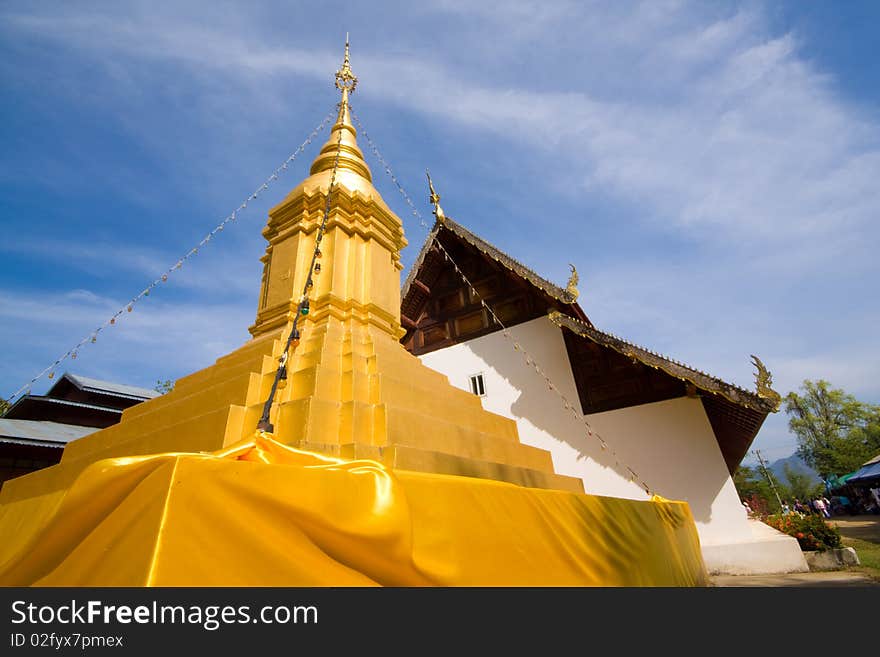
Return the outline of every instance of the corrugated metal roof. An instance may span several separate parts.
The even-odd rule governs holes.
[[[99,430],[98,428],[72,425],[47,421],[23,420],[0,418],[0,437],[15,439],[21,439],[29,441],[46,441],[57,444],[64,444]]]
[[[0,445],[6,444],[19,445],[29,447],[44,447],[60,449],[64,449],[66,443],[42,440],[24,439],[17,439],[4,437],[0,436]]]
[[[81,388],[88,389],[92,391],[132,398],[141,399],[151,399],[161,395],[159,391],[129,385],[110,382],[68,373],[65,373],[65,377],[69,379],[76,385]]]
[[[122,411],[121,409],[90,404],[46,396],[34,395],[26,395],[15,402],[15,406],[26,401],[33,401],[46,402],[60,405],[86,408],[121,415]]]

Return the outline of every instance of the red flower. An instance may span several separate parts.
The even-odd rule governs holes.
[[[796,536],[798,539],[802,539],[804,538],[804,534],[801,532],[797,532]]]

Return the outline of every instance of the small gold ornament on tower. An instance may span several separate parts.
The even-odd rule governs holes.
[[[429,171],[426,168],[426,173],[429,185],[430,194],[429,199],[430,202],[433,206],[433,213],[438,221],[442,224],[445,220],[445,215],[439,204],[440,199],[440,195],[435,191]]]

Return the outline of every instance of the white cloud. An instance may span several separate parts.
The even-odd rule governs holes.
[[[469,141],[482,137],[501,154],[518,147],[530,160],[509,165],[535,174],[520,185],[544,204],[553,224],[536,231],[536,218],[510,201],[503,221],[524,236],[519,254],[545,276],[559,250],[578,252],[580,243],[595,257],[585,280],[585,306],[602,327],[746,386],[752,382],[748,354],[756,352],[772,367],[779,387],[794,387],[803,378],[829,377],[834,384],[876,396],[879,364],[872,354],[870,331],[880,320],[877,298],[853,291],[880,274],[875,261],[880,203],[880,126],[837,91],[833,77],[803,57],[799,34],[776,32],[758,3],[736,11],[692,2],[596,3],[473,3],[445,0],[418,6],[408,17],[413,25],[389,25],[387,41],[354,35],[353,65],[361,80],[354,103],[391,104],[424,118],[453,143],[445,152],[470,156]],[[195,89],[200,120],[217,122],[217,134],[238,130],[237,111],[247,103],[266,104],[268,114],[278,120],[303,101],[278,81],[324,84],[339,64],[338,46],[303,38],[295,46],[245,13],[199,20],[143,5],[125,17],[67,7],[52,13],[6,13],[5,27],[88,53],[111,71],[119,88],[141,93],[124,61],[174,67],[182,87]],[[600,199],[628,224],[645,226],[646,237],[612,259],[592,240],[595,224],[579,210],[585,199]],[[242,294],[253,289],[251,278],[219,266],[188,280],[205,291],[227,285]],[[145,272],[164,255],[140,249],[113,265]],[[177,144],[140,134],[166,162],[175,163]],[[524,191],[481,189],[482,197],[494,201]],[[480,226],[469,226],[492,242],[499,238]],[[70,254],[86,267],[92,256],[82,252]],[[492,152],[489,166],[501,166],[504,158]],[[416,28],[431,29],[436,38],[425,39]],[[135,120],[125,130],[136,136],[141,129]],[[655,261],[638,261],[654,248]],[[480,180],[453,181],[478,188]],[[778,434],[779,420],[767,426]],[[251,164],[235,162],[236,172]]]
[[[690,7],[674,3],[660,12],[650,3],[639,6],[621,30],[604,32],[601,25],[586,20],[586,38],[600,36],[606,48],[617,47],[629,56],[636,40],[643,45],[650,70],[642,72],[646,77],[658,68],[690,72],[666,96],[627,94],[610,101],[579,78],[584,66],[555,73],[567,90],[529,90],[530,78],[509,86],[470,82],[468,73],[411,56],[393,57],[360,53],[355,61],[364,80],[358,92],[474,128],[488,130],[543,150],[544,157],[565,158],[559,176],[585,191],[599,190],[647,210],[646,217],[710,241],[736,241],[754,247],[769,242],[774,249],[784,242],[801,248],[818,239],[839,252],[853,246],[846,236],[863,233],[880,205],[880,189],[872,182],[880,178],[880,131],[833,95],[828,79],[799,57],[794,35],[772,36],[762,24],[760,14],[742,12],[710,23],[684,19]],[[226,28],[80,15],[72,17],[7,16],[13,25],[87,48],[115,51],[130,56],[172,61],[256,84],[280,73],[324,80],[339,62],[336,50],[264,46]],[[529,2],[505,10],[473,9],[479,18],[509,28],[519,14],[536,15],[531,28],[542,27],[545,36],[565,23],[585,20],[574,5],[540,12]],[[535,38],[534,33],[502,32],[514,43]],[[440,9],[464,10],[454,3],[441,3]],[[621,24],[612,13],[605,17],[620,28]]]
[[[25,239],[0,243],[0,252],[14,253],[35,258],[50,258],[89,273],[98,278],[112,279],[123,274],[137,274],[142,287],[132,293],[137,293],[174,267],[175,263],[188,253],[197,243],[179,249],[176,253],[143,246],[124,244]],[[246,227],[233,225],[225,229],[234,234],[225,245],[219,237],[200,248],[199,253],[186,261],[180,270],[172,270],[168,275],[168,286],[201,291],[222,291],[228,297],[240,297],[254,294],[259,285],[260,267],[259,258],[263,252],[264,244],[254,230],[255,226],[251,224]],[[251,233],[243,237],[242,232],[249,229]]]
[[[149,387],[158,379],[176,378],[210,365],[217,358],[233,350],[250,338],[245,328],[253,321],[254,309],[243,304],[225,303],[210,304],[194,302],[171,303],[151,297],[138,304],[131,313],[124,313],[113,326],[108,326],[98,333],[96,343],[87,342],[77,353],[77,359],[68,358],[56,369]],[[63,355],[82,338],[86,338],[123,305],[118,299],[112,299],[84,290],[39,295],[32,292],[12,292],[0,290],[0,339],[4,344],[15,345],[5,356],[0,366],[0,379],[23,385],[41,369]],[[48,385],[44,378],[35,384],[35,390]],[[15,390],[4,390],[0,396],[11,395]]]

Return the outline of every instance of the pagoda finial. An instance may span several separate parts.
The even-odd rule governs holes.
[[[433,212],[435,216],[440,223],[444,223],[445,219],[445,215],[439,204],[440,199],[440,195],[435,191],[429,171],[426,168],[426,173],[429,185],[430,194],[429,199],[434,208]]]
[[[349,93],[353,93],[359,79],[353,74],[350,63],[349,37],[347,32],[344,53],[344,60],[341,68],[335,73],[335,85],[342,93],[342,102],[347,103]]]
[[[340,169],[353,171],[370,181],[372,180],[370,171],[356,142],[357,131],[351,121],[349,96],[355,89],[359,79],[353,74],[350,63],[350,54],[348,34],[346,36],[343,65],[335,72],[335,87],[341,91],[338,115],[336,121],[331,129],[330,137],[313,163],[310,170],[311,174],[332,170],[337,160],[337,153],[339,154],[338,165]]]

